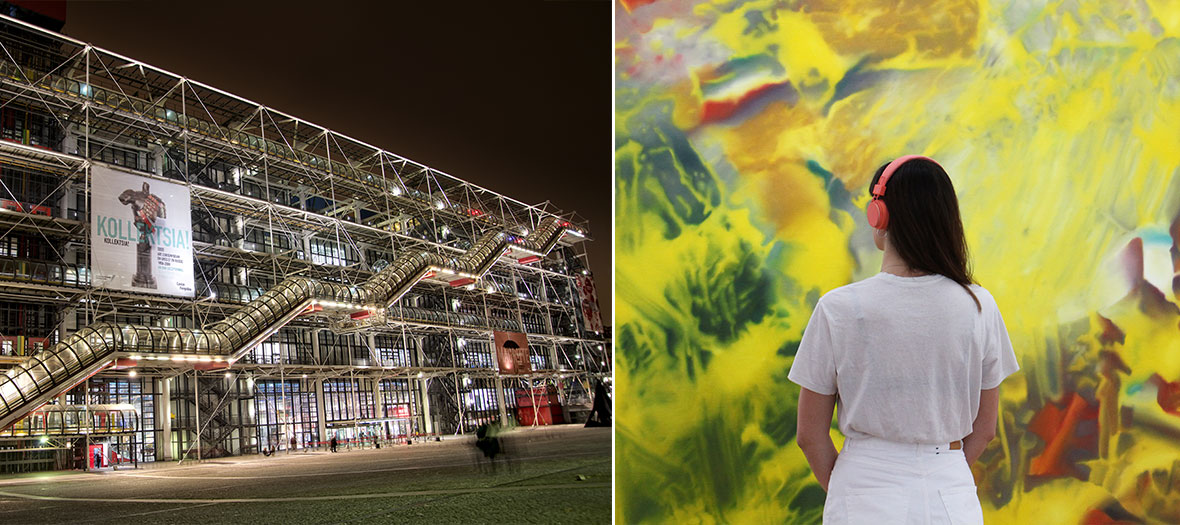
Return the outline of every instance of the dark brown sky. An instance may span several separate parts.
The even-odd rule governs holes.
[[[549,200],[561,210],[575,211],[589,221],[595,240],[589,244],[590,264],[594,272],[604,324],[611,324],[611,180],[613,152],[611,121],[612,55],[610,0],[552,1],[326,2],[69,2],[65,34],[239,95],[353,137],[530,204]]]

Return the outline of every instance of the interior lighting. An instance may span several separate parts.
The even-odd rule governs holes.
[[[436,201],[435,204],[436,208],[440,210],[441,210],[445,207],[444,206],[443,202],[439,201]]]
[[[402,192],[401,188],[397,186],[394,186],[391,191],[391,193],[395,196],[399,196],[403,193]]]
[[[492,294],[496,293],[496,289],[494,285],[493,284],[489,284],[487,288],[487,293]]]
[[[231,379],[232,377],[232,373],[228,372],[225,373],[225,378],[227,379]]]
[[[134,370],[132,370],[128,372],[128,377],[135,377],[137,376],[137,372]]]
[[[417,376],[419,378],[425,377],[423,372],[419,372]]]
[[[302,378],[306,379],[309,376],[306,374],[302,374]]]

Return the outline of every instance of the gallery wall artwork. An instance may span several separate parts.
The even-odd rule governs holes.
[[[927,154],[943,164],[956,185],[977,280],[995,295],[1023,369],[1003,383],[999,432],[974,469],[986,519],[996,523],[1180,523],[1180,81],[1180,3],[1160,1],[739,1],[711,2],[623,0],[616,7],[616,250],[617,509],[619,522],[819,522],[825,498],[794,441],[798,388],[785,378],[815,302],[830,289],[874,275],[882,262],[864,218],[868,182],[879,165],[902,154]]]

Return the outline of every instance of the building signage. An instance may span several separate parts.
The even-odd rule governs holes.
[[[194,296],[193,255],[189,189],[183,185],[130,174],[95,164],[91,166],[92,184],[91,213],[91,263],[95,286],[141,293],[153,293],[189,297]]]
[[[393,406],[393,418],[398,419],[410,419],[410,409],[409,405],[403,404],[398,404]]]
[[[527,374],[532,373],[531,363],[529,357],[527,335],[523,333],[495,331],[494,336],[497,352],[500,374]]]
[[[579,292],[581,300],[581,309],[583,316],[586,329],[592,332],[603,333],[603,327],[597,299],[596,292],[592,277],[586,275],[576,276],[576,282]]]

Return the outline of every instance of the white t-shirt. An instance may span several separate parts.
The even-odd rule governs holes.
[[[838,426],[846,437],[872,436],[898,442],[935,444],[956,441],[970,434],[979,406],[980,391],[997,387],[1004,378],[1020,369],[995,299],[982,286],[970,285],[982,307],[982,313],[961,285],[940,274],[906,278],[882,272],[870,278],[832,290],[820,299],[804,333],[788,377],[791,381],[820,394],[838,394]]]

